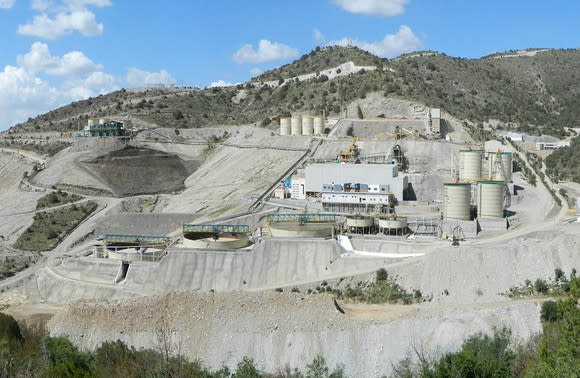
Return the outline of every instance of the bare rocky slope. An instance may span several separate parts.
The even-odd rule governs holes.
[[[128,299],[103,302],[69,304],[49,322],[48,327],[52,336],[66,336],[82,348],[94,349],[104,341],[122,340],[138,348],[144,347],[181,353],[192,359],[199,359],[209,367],[218,368],[224,365],[234,367],[245,355],[253,358],[259,368],[273,373],[286,366],[303,368],[318,354],[325,356],[329,367],[343,365],[348,376],[374,377],[389,374],[393,366],[414,348],[427,351],[427,356],[434,357],[446,352],[457,350],[466,337],[477,332],[489,332],[495,328],[510,327],[516,339],[526,339],[540,332],[538,305],[530,303],[508,304],[502,303],[468,308],[460,306],[428,310],[391,305],[377,307],[345,305],[346,315],[338,311],[331,296],[320,294],[280,293],[169,294],[138,299]],[[383,314],[376,318],[375,312]]]

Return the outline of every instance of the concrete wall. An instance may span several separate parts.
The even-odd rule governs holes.
[[[237,252],[205,252],[170,249],[167,256],[158,264],[136,263],[131,265],[127,277],[126,286],[133,289],[144,288],[147,292],[162,291],[208,291],[212,289],[216,291],[249,290],[260,288],[273,288],[294,285],[315,280],[349,275],[349,272],[376,271],[376,261],[368,260],[353,260],[335,259],[340,255],[340,250],[335,240],[305,239],[268,239],[255,245],[251,251]]]

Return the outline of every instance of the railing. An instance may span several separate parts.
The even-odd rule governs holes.
[[[104,235],[104,241],[106,245],[117,243],[123,243],[146,244],[158,245],[167,244],[170,242],[170,238],[165,236],[157,236],[135,235],[109,234]]]
[[[279,213],[277,214],[271,214],[267,215],[268,224],[269,223],[292,222],[296,222],[300,224],[311,223],[332,223],[336,221],[336,218],[340,216],[340,215],[333,213]]]
[[[183,224],[183,233],[210,233],[214,234],[231,233],[250,233],[250,225],[239,225],[221,224],[217,225],[215,224],[211,225],[203,224]]]

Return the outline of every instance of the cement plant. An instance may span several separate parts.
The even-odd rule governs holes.
[[[304,112],[278,118],[267,129],[256,124],[186,129],[144,127],[129,118],[89,119],[80,131],[67,135],[11,134],[32,144],[65,141],[72,144],[51,158],[20,149],[3,147],[0,152],[1,243],[5,260],[27,265],[0,281],[0,303],[6,312],[26,322],[43,324],[51,335],[65,335],[81,348],[94,349],[103,341],[120,339],[137,348],[154,346],[159,325],[164,324],[179,352],[216,368],[249,356],[268,372],[283,366],[302,366],[319,353],[331,367],[344,362],[349,376],[375,376],[386,373],[414,347],[435,354],[457,349],[468,335],[502,326],[510,327],[515,337],[525,340],[540,332],[539,301],[533,298],[509,299],[506,293],[530,280],[550,280],[556,268],[568,274],[580,266],[578,213],[559,189],[564,185],[571,200],[580,199],[580,184],[552,182],[529,156],[542,156],[558,146],[538,146],[519,136],[495,131],[483,142],[473,141],[466,124],[442,110],[406,100],[372,97],[351,103],[340,118]],[[30,228],[41,212],[36,201],[52,193],[76,198],[54,209],[96,203],[96,209],[81,220],[45,252],[29,252],[17,246],[32,240]],[[413,298],[392,304],[362,304],[337,295],[372,280],[382,267]],[[365,117],[352,117],[357,108]]]

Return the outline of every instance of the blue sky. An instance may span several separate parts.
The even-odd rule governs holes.
[[[388,59],[415,50],[437,50],[453,56],[476,58],[494,52],[532,47],[575,48],[580,45],[580,28],[577,21],[580,10],[580,2],[572,0],[471,0],[171,0],[162,2],[150,0],[0,0],[0,130],[39,114],[77,100],[123,88],[158,85],[199,86],[244,82],[256,74],[289,62],[319,45],[351,43]]]

